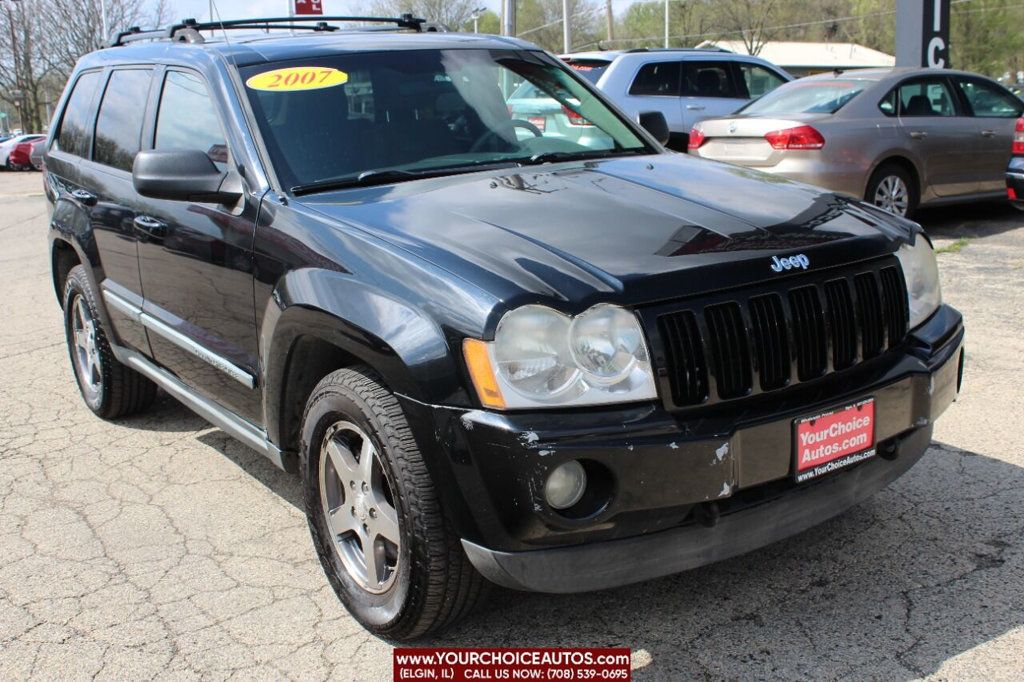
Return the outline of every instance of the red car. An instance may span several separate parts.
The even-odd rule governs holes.
[[[35,146],[39,144],[45,143],[45,138],[31,142],[25,142],[18,144],[10,154],[9,158],[10,164],[14,169],[21,170],[39,170],[38,161],[40,157],[39,154],[34,154]]]

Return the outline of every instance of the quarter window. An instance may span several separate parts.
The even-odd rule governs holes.
[[[183,150],[198,149],[204,151],[216,163],[223,165],[228,163],[228,150],[224,134],[213,102],[204,81],[196,75],[186,72],[172,71],[167,74],[163,88],[157,120],[155,150]]]
[[[152,74],[149,70],[115,70],[110,77],[100,107],[96,127],[93,159],[97,162],[111,167],[130,172],[134,159],[140,148],[141,131]]]
[[[751,99],[756,99],[780,86],[785,82],[780,76],[769,70],[759,65],[741,62],[738,65],[746,87],[748,95]]]
[[[677,62],[661,62],[659,63],[649,63],[644,65],[637,74],[629,91],[629,95],[654,96],[679,96],[680,64]]]
[[[899,115],[905,117],[918,117],[922,116],[945,117],[955,116],[956,112],[952,96],[946,80],[920,80],[902,84],[898,90],[899,108]]]
[[[970,105],[974,116],[979,117],[1008,118],[1016,118],[1020,116],[1023,107],[1019,101],[1009,93],[990,84],[981,81],[957,79],[957,86]]]
[[[89,143],[91,135],[92,105],[95,93],[100,83],[101,77],[101,72],[91,72],[80,75],[68,100],[59,132],[55,140],[53,149],[62,151],[81,157],[88,157]]]

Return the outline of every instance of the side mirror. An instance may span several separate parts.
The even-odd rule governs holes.
[[[133,186],[140,195],[152,198],[207,203],[234,204],[243,194],[237,173],[220,171],[207,154],[200,150],[146,150],[138,153],[134,161],[132,174]]]
[[[637,122],[661,144],[665,145],[669,142],[670,132],[667,122],[663,114],[660,111],[640,112],[637,117]]]

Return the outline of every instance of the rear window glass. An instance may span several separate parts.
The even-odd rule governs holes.
[[[863,91],[871,81],[855,80],[830,80],[826,81],[797,81],[786,84],[754,101],[742,110],[746,114],[766,115],[808,113],[834,113]]]
[[[97,162],[111,167],[130,172],[134,159],[140,148],[141,131],[152,74],[149,70],[115,70],[111,75],[101,103],[97,120],[93,159]]]
[[[67,104],[59,132],[55,140],[53,149],[63,151],[81,157],[87,157],[88,153],[91,134],[91,105],[101,78],[101,72],[91,72],[82,74],[78,79]]]
[[[570,59],[565,59],[566,64],[584,78],[595,85],[611,63],[604,60]]]

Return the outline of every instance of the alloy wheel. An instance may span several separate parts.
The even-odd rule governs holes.
[[[348,421],[339,421],[328,428],[323,439],[319,467],[319,486],[324,515],[334,549],[351,578],[366,591],[375,594],[386,592],[396,579],[400,554],[400,533],[393,489],[383,468],[380,455],[369,436],[359,427]]]
[[[75,368],[81,382],[83,390],[90,401],[95,400],[102,388],[102,362],[97,339],[97,325],[83,296],[77,295],[73,301],[71,314],[72,336],[74,344],[73,351],[76,359]]]
[[[909,190],[903,179],[895,175],[890,175],[883,178],[877,186],[873,199],[873,203],[884,210],[902,216],[906,215],[909,204]]]

